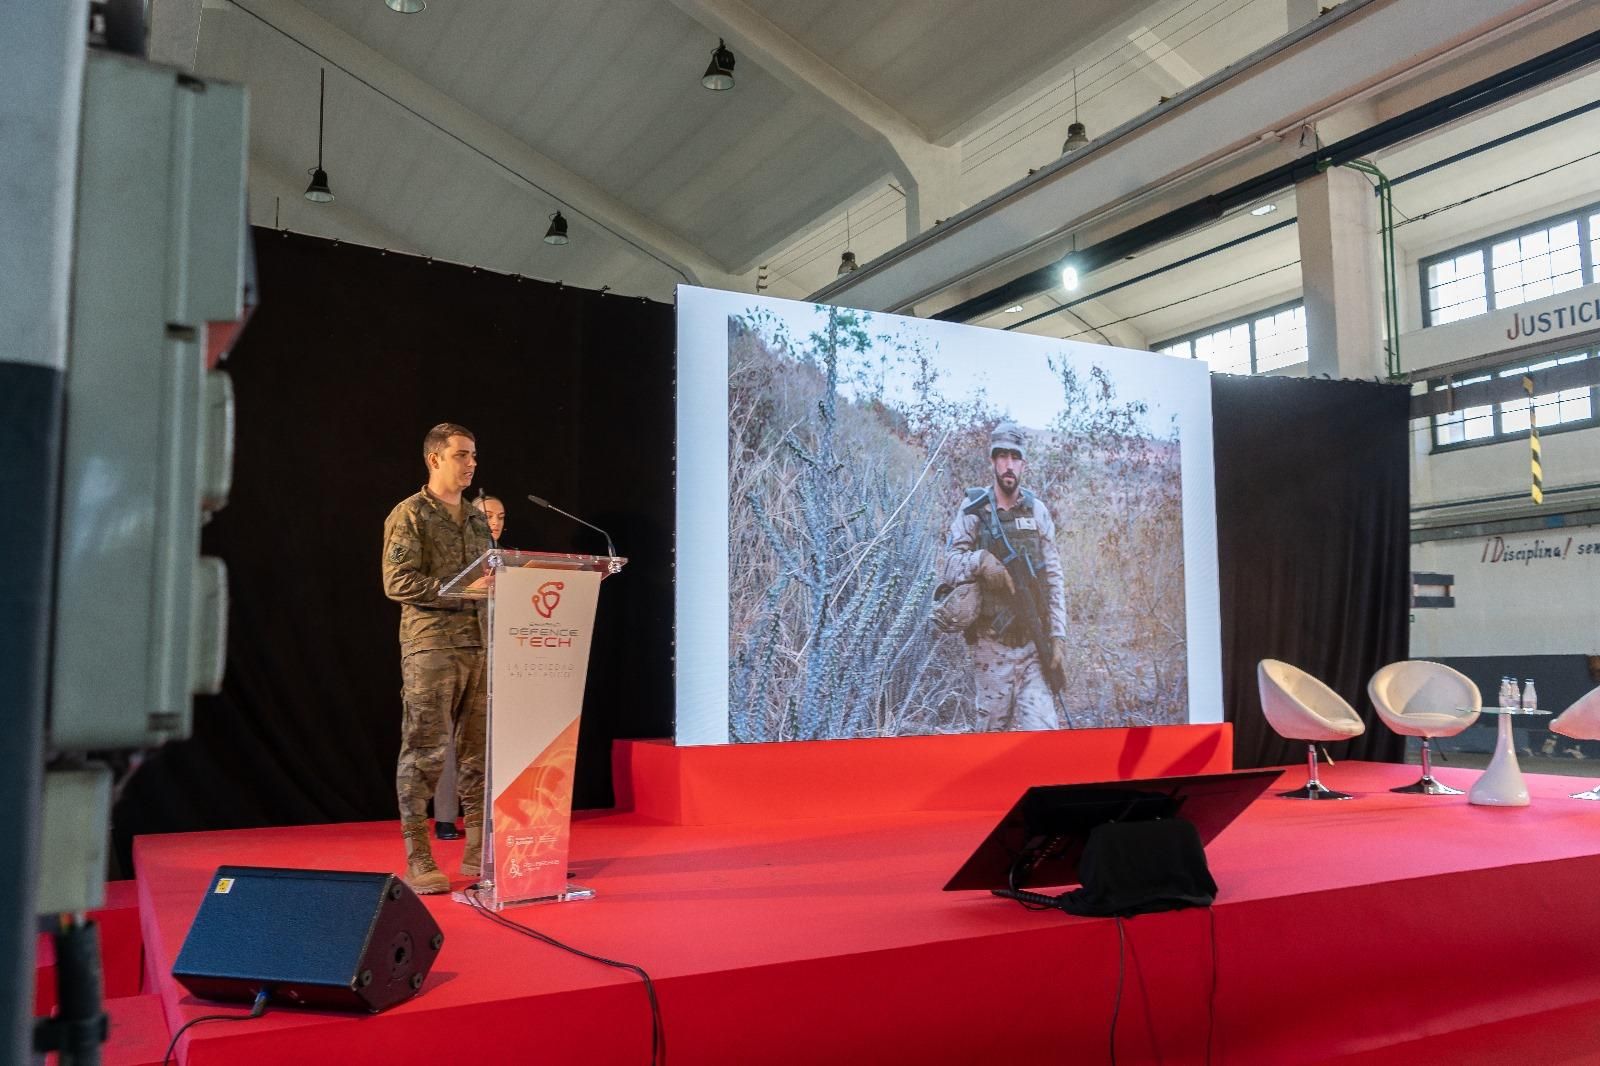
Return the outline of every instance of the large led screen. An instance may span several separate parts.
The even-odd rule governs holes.
[[[683,286],[678,290],[676,740],[692,744],[1212,722],[1221,720],[1220,648],[1208,367],[1204,362],[960,325]]]

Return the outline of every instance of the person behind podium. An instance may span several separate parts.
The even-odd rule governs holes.
[[[506,509],[504,504],[498,497],[481,495],[473,503],[474,507],[484,514],[490,534],[492,547],[500,547],[506,524]]]
[[[486,656],[478,603],[439,597],[440,585],[459,574],[491,545],[487,519],[463,498],[477,467],[475,435],[458,424],[442,423],[428,431],[422,446],[429,479],[423,488],[394,507],[385,522],[382,562],[383,591],[401,605],[399,636],[401,648],[403,715],[396,783],[407,862],[406,883],[421,895],[447,892],[450,883],[432,857],[425,813],[452,741],[458,758],[460,797],[467,842],[460,872],[474,878],[481,872],[486,714]]]

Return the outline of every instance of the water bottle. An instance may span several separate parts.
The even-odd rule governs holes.
[[[1512,693],[1513,689],[1513,682],[1509,676],[1503,676],[1500,684],[1498,702],[1499,708],[1503,710],[1511,708],[1513,701]]]
[[[1534,680],[1528,677],[1525,682],[1521,695],[1521,710],[1530,711],[1537,709],[1537,698]]]

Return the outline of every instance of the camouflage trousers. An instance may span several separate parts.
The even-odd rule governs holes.
[[[979,638],[971,646],[974,669],[979,729],[985,731],[1018,731],[1056,729],[1060,726],[1054,699],[1042,672],[1034,645],[1030,642],[1020,647],[1011,647],[997,641]]]
[[[456,757],[461,807],[467,824],[482,823],[486,749],[486,655],[482,647],[417,651],[402,658],[403,721],[396,779],[400,813],[402,820],[424,820],[429,798],[433,795],[453,741]]]

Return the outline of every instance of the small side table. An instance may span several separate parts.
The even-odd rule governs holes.
[[[1550,715],[1550,711],[1533,709],[1527,710],[1492,707],[1484,707],[1481,713],[1499,715],[1497,743],[1489,765],[1469,792],[1469,804],[1509,807],[1528,805],[1531,800],[1518,762],[1512,736],[1512,717]]]

